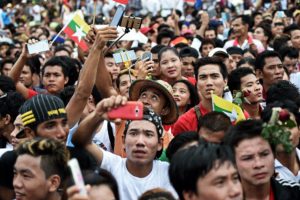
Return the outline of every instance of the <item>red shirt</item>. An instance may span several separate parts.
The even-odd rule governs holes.
[[[176,123],[174,124],[172,132],[174,136],[183,132],[190,131],[197,131],[198,127],[198,122],[197,118],[196,113],[193,106],[193,108],[189,109],[187,112],[180,116]],[[199,104],[201,115],[202,116],[206,115],[209,111],[204,108],[201,103]]]

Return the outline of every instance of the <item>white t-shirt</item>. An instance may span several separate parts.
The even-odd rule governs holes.
[[[92,141],[100,147],[106,150],[111,152],[113,151],[112,148],[111,143],[109,138],[108,127],[108,121],[106,120],[104,120],[101,128],[100,131],[95,134],[92,140]],[[115,124],[111,122],[110,122],[112,129],[114,138],[115,136]]]
[[[164,189],[170,192],[177,198],[178,196],[171,184],[169,180],[168,171],[169,163],[156,160],[153,161],[153,166],[152,170],[149,175],[143,178],[135,177],[127,170],[126,163],[127,158],[121,158],[121,157],[106,151],[102,150],[103,154],[103,159],[101,164],[101,168],[105,169],[111,172],[116,179],[118,184],[120,197],[121,200],[136,200],[140,195],[146,191],[159,187]]]

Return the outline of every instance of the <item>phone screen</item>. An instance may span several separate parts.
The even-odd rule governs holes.
[[[118,26],[121,19],[123,15],[124,11],[125,8],[121,5],[120,4],[117,8],[116,12],[110,24],[110,26],[116,27]]]
[[[142,56],[142,60],[147,61],[152,60],[152,53],[150,52],[144,52]]]

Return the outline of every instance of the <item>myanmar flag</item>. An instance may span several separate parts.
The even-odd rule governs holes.
[[[88,51],[88,47],[84,39],[84,38],[90,29],[90,26],[82,19],[78,13],[76,14],[75,14],[69,23],[68,23],[63,31],[84,51]]]
[[[235,123],[241,120],[245,120],[246,119],[244,114],[242,110],[238,105],[234,104],[231,102],[217,96],[218,95],[212,94],[213,111],[222,112],[228,116],[230,118],[231,122]]]

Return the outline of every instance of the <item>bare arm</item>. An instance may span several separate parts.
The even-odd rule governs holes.
[[[79,120],[89,97],[91,94],[96,78],[96,74],[98,74],[97,66],[98,64],[106,41],[117,38],[117,32],[115,28],[107,27],[97,31],[95,38],[95,42],[94,42],[90,52],[82,70],[78,81],[78,85],[70,101],[66,107],[66,111],[68,116],[68,122],[70,127],[74,126]]]
[[[27,61],[30,56],[27,49],[27,45],[24,45],[21,53],[18,59],[15,64],[14,64],[12,69],[9,73],[9,78],[10,76],[13,80],[16,86],[16,90],[26,99],[28,99],[28,90],[30,90],[21,83],[19,81],[20,76],[23,68]]]
[[[101,163],[103,155],[103,154],[100,148],[95,148],[95,145],[91,144],[91,141],[94,133],[100,123],[104,120],[108,120],[107,113],[110,109],[118,107],[122,105],[125,105],[127,101],[126,97],[124,97],[119,95],[117,96],[113,96],[109,98],[104,99],[97,104],[96,109],[83,120],[76,131],[73,135],[72,139],[72,143],[76,146],[86,147],[87,150],[96,158],[99,163]],[[120,119],[116,119],[119,120],[120,122]]]
[[[201,15],[201,22],[202,22],[200,27],[196,32],[196,34],[202,37],[203,39],[204,37],[204,33],[207,27],[208,27],[209,21],[209,16],[207,12],[203,11],[203,13]]]

